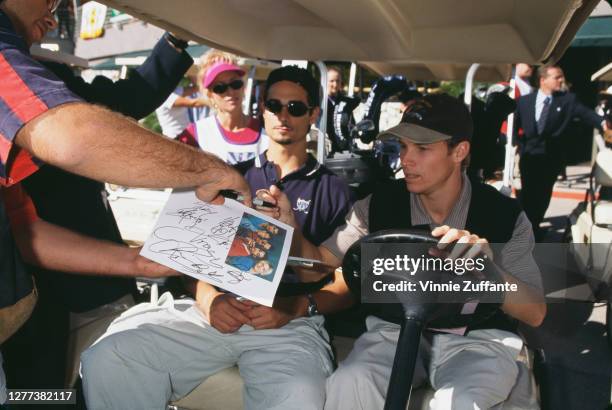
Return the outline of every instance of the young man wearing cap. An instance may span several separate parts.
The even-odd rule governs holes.
[[[196,300],[183,300],[172,303],[168,296],[162,296],[166,306],[136,307],[112,324],[104,337],[81,356],[84,387],[88,408],[123,408],[127,405],[134,409],[162,408],[171,398],[175,400],[187,394],[208,377],[226,368],[238,365],[246,388],[243,394],[245,409],[323,409],[325,397],[325,381],[332,371],[331,350],[321,314],[343,309],[351,303],[349,292],[337,293],[338,288],[345,288],[341,277],[305,284],[289,268],[284,274],[273,308],[239,300],[234,296],[203,282],[196,283]],[[350,206],[348,185],[306,153],[306,135],[319,114],[319,93],[317,83],[307,71],[296,67],[284,67],[271,72],[264,87],[263,119],[270,142],[269,149],[256,159],[237,165],[254,191],[274,185],[285,192],[295,213],[296,230],[315,244],[320,244],[342,224]]]
[[[505,281],[518,284],[522,304],[512,295],[508,295],[491,321],[476,327],[450,329],[451,333],[432,334],[422,339],[421,344],[431,350],[430,362],[416,370],[415,385],[428,379],[436,392],[429,406],[434,409],[451,408],[464,409],[489,408],[507,399],[517,379],[518,369],[516,360],[523,342],[516,332],[516,319],[535,327],[542,322],[546,309],[540,296],[541,283],[538,268],[531,255],[534,241],[529,222],[514,200],[503,196],[491,187],[470,181],[463,170],[469,154],[472,125],[469,113],[460,101],[447,95],[429,95],[418,101],[408,109],[399,125],[383,133],[381,137],[399,141],[404,179],[384,184],[371,195],[355,203],[344,225],[320,246],[316,247],[298,234],[294,235],[293,252],[301,256],[321,260],[330,266],[339,266],[345,253],[352,244],[369,233],[385,229],[428,225],[442,248],[454,243],[475,244],[490,254],[488,243],[504,243],[502,251],[493,257],[503,269]],[[357,340],[353,350],[327,382],[327,409],[344,409],[353,408],[378,409],[383,408],[400,326],[370,315],[366,322],[368,331]],[[269,201],[276,201],[278,207],[269,214],[293,225],[295,220],[284,194],[272,186],[269,193],[260,196]]]

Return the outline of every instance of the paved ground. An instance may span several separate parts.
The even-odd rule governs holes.
[[[544,354],[537,368],[540,380],[546,380],[549,388],[541,390],[542,408],[547,409],[564,409],[597,410],[606,408],[611,403],[612,367],[612,349],[606,340],[605,325],[606,306],[600,303],[576,302],[565,301],[561,303],[552,303],[548,305],[548,315],[543,325],[536,330],[524,329],[531,347],[541,348]],[[589,171],[588,165],[579,167],[568,167],[568,181],[557,183],[553,199],[546,216],[546,222],[550,227],[546,238],[547,242],[557,242],[561,240],[566,224],[566,217],[575,207],[582,198],[587,181],[585,177]]]

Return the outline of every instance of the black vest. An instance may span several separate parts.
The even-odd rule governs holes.
[[[7,215],[5,209],[4,204],[0,199],[0,308],[2,308],[13,305],[32,292],[33,286],[32,278],[22,261],[19,252],[13,239]]]
[[[506,243],[511,239],[517,219],[521,211],[517,201],[503,195],[492,187],[479,182],[471,181],[472,191],[465,229],[487,240],[491,243]],[[407,229],[414,228],[411,221],[410,194],[406,188],[405,181],[401,179],[382,184],[372,195],[369,210],[369,229],[371,233],[386,229]],[[467,330],[486,329],[496,328],[516,333],[517,321],[511,318],[498,308],[495,313],[486,320],[469,326]],[[475,313],[479,313],[484,309],[489,309],[491,305],[479,304]]]

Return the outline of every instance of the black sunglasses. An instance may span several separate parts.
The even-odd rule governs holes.
[[[269,99],[265,101],[264,105],[266,109],[274,114],[278,114],[282,111],[283,107],[287,107],[287,110],[290,115],[294,117],[300,117],[304,115],[312,109],[302,101],[289,101],[286,105],[281,103],[278,99]]]
[[[225,93],[228,89],[229,88],[236,90],[240,89],[244,86],[244,82],[242,80],[238,79],[234,80],[229,83],[218,83],[212,87],[212,91],[216,94],[221,94]]]

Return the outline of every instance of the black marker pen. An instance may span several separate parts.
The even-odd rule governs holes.
[[[244,198],[242,195],[235,191],[231,190],[221,190],[220,195],[226,198],[233,199],[240,202],[243,202]],[[253,198],[252,201],[253,205],[258,206],[270,208],[276,208],[276,205],[265,201],[259,198]]]

